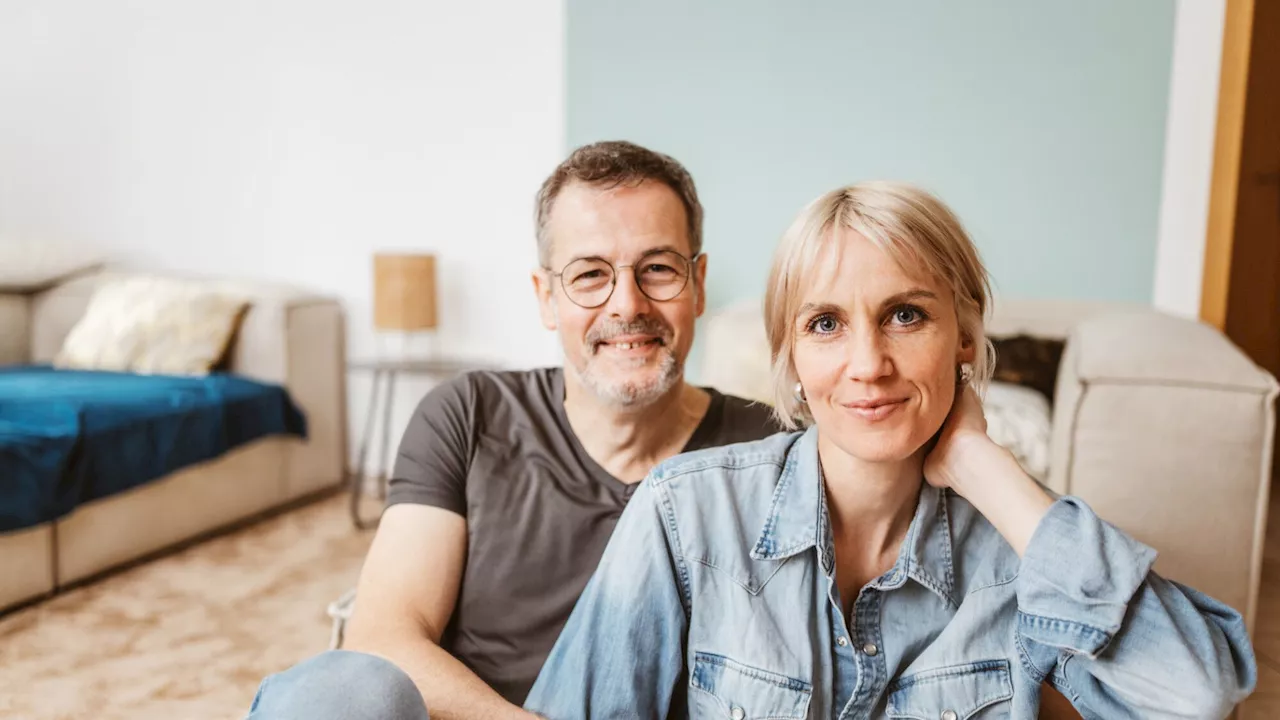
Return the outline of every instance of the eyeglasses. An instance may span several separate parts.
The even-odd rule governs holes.
[[[559,272],[549,273],[559,278],[567,297],[577,305],[586,309],[593,309],[604,305],[610,298],[617,284],[617,273],[624,268],[632,267],[638,288],[650,300],[661,302],[672,300],[682,292],[688,282],[692,266],[698,256],[687,258],[677,252],[664,250],[648,252],[633,264],[616,266],[602,258],[580,258],[569,263]]]

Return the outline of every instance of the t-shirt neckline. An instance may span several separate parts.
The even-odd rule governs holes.
[[[588,469],[597,480],[620,491],[625,499],[629,499],[639,483],[627,483],[615,477],[598,463],[585,449],[569,421],[565,407],[565,384],[563,368],[554,368],[552,375],[552,403],[555,414],[572,446]],[[704,447],[708,437],[712,436],[717,429],[723,414],[724,395],[713,388],[696,386],[709,394],[710,401],[702,417],[680,452],[684,453]]]

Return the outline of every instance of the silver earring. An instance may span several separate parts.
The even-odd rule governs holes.
[[[794,387],[793,392],[795,400],[802,405],[807,403],[807,399],[805,395],[803,387],[801,383],[797,382]]]
[[[973,364],[966,362],[960,364],[959,371],[959,379],[961,385],[968,385],[973,378],[974,373]]]

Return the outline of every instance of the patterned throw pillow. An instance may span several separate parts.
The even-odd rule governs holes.
[[[984,415],[987,421],[987,432],[994,442],[1010,451],[1028,474],[1043,482],[1048,480],[1052,418],[1049,402],[1042,394],[1028,387],[1000,382],[991,382],[983,402]]]
[[[248,299],[213,290],[205,282],[138,276],[109,282],[96,291],[85,314],[70,332],[54,361],[55,368],[107,370],[147,374],[202,375],[217,367],[226,354],[248,303]]]

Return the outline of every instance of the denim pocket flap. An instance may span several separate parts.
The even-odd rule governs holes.
[[[889,687],[889,698],[886,713],[888,717],[921,720],[962,720],[981,717],[999,717],[999,711],[990,706],[1012,699],[1013,689],[1009,662],[1005,660],[989,660],[922,671],[900,678]],[[990,707],[993,714],[978,714]]]
[[[798,719],[806,717],[812,693],[812,686],[807,682],[740,663],[721,655],[696,651],[690,683],[693,688],[703,691],[717,699],[725,713],[724,717],[734,720]]]

